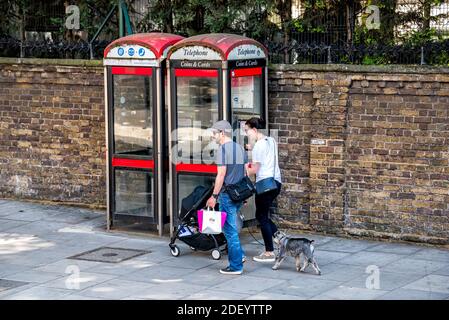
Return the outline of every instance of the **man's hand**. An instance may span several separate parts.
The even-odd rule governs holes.
[[[216,202],[216,200],[213,196],[209,198],[206,204],[206,208],[207,207],[215,208]]]

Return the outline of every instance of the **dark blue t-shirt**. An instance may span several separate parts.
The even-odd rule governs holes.
[[[247,156],[245,151],[243,147],[233,141],[229,141],[224,144],[219,146],[217,153],[216,164],[220,166],[226,165],[226,173],[224,181],[224,185],[234,184],[240,181],[244,177],[245,173],[244,165],[247,163]]]

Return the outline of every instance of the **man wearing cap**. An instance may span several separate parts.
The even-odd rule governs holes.
[[[245,171],[246,155],[243,147],[232,140],[232,128],[229,122],[224,119],[215,123],[211,128],[214,138],[219,145],[216,158],[217,170],[213,194],[208,200],[206,206],[214,208],[218,199],[219,210],[227,213],[227,218],[223,228],[223,232],[227,241],[229,266],[219,271],[223,274],[229,274],[240,275],[243,271],[243,251],[240,242],[237,226],[237,215],[242,206],[243,202],[234,202],[224,190],[224,186],[237,183],[244,177]]]

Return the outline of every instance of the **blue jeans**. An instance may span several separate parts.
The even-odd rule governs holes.
[[[227,217],[223,228],[223,232],[226,238],[227,242],[229,265],[230,269],[237,271],[243,270],[243,264],[242,260],[243,256],[243,251],[240,242],[236,223],[237,215],[239,211],[242,206],[242,203],[233,202],[227,193],[221,192],[219,195],[219,210],[227,213]]]

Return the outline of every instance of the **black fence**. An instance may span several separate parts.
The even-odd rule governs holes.
[[[318,64],[338,63],[343,64],[399,64],[442,65],[449,66],[449,0],[437,0],[333,1],[291,0],[291,8],[281,12],[272,8],[274,14],[261,14],[265,20],[260,22],[263,27],[255,28],[247,23],[240,29],[230,31],[239,34],[244,34],[261,42],[268,48],[270,63],[301,64],[305,63]],[[89,43],[89,39],[98,27],[108,8],[91,8],[92,19],[87,20],[91,25],[84,24],[84,36],[71,37],[68,41],[67,32],[63,30],[64,10],[57,6],[52,6],[47,12],[47,16],[40,14],[39,18],[25,19],[25,32],[19,37],[17,32],[0,31],[0,56],[78,59],[102,58],[102,53],[107,44],[118,36],[117,16],[110,21],[108,34],[103,33],[100,39]],[[152,16],[145,12],[152,9],[149,1],[135,0],[128,2],[136,7],[130,9],[135,32],[161,31],[153,21],[142,21]],[[174,24],[175,32],[189,37],[185,29],[177,28]],[[197,30],[196,33],[207,33],[208,30]],[[371,3],[379,3],[378,7]]]
[[[380,44],[376,45],[356,45],[346,46],[319,44],[300,43],[295,41],[291,42],[287,45],[276,43],[264,42],[270,53],[270,59],[271,63],[308,64],[330,64],[334,63],[343,64],[373,64],[377,65],[392,64],[436,65],[442,65],[449,66],[449,39],[447,40],[432,42],[427,42],[420,45],[384,45]]]
[[[29,40],[21,41],[12,37],[6,36],[0,38],[0,56],[7,57],[38,58],[71,59],[89,59],[92,57],[96,59],[102,58],[104,49],[111,41],[103,40],[98,40],[91,43],[83,40],[73,41],[62,41],[40,40]]]

